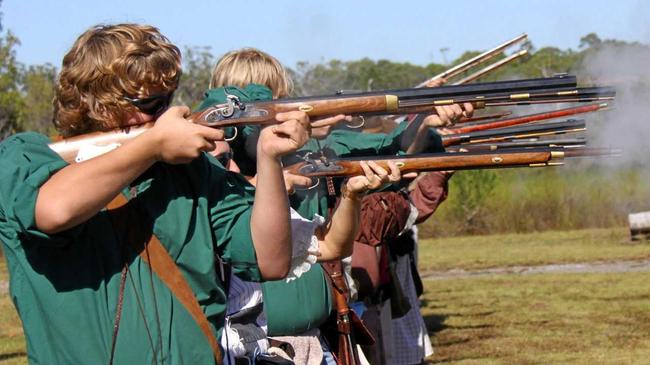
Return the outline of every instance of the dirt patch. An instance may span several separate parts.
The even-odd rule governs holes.
[[[429,280],[437,280],[454,279],[468,277],[476,277],[511,274],[528,275],[535,274],[558,273],[614,273],[637,272],[650,272],[650,259],[644,259],[642,260],[604,261],[577,263],[541,265],[533,266],[517,266],[499,267],[477,270],[473,270],[455,269],[443,271],[428,271],[421,274],[422,279]]]

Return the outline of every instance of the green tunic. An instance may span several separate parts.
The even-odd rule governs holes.
[[[33,132],[13,136],[0,144],[0,236],[10,272],[10,293],[24,326],[30,363],[81,364],[108,363],[119,290],[120,272],[126,261],[129,268],[115,356],[115,364],[187,363],[200,364],[214,363],[213,355],[204,335],[185,309],[135,252],[123,251],[106,211],[100,212],[79,226],[56,235],[47,235],[36,228],[34,218],[35,203],[39,188],[53,174],[67,164],[47,147],[48,138]],[[144,221],[153,225],[153,230],[190,284],[216,335],[223,326],[226,298],[223,284],[218,278],[215,254],[232,264],[234,272],[246,280],[260,281],[250,230],[250,216],[255,190],[238,175],[226,171],[212,158],[205,155],[187,165],[154,164],[137,182],[137,195],[133,200]]]

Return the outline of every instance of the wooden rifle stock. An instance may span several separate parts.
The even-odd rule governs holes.
[[[312,118],[328,117],[340,114],[350,114],[367,115],[392,113],[398,106],[398,98],[394,95],[389,94],[367,95],[360,94],[355,97],[342,96],[333,98],[328,96],[321,98],[314,97],[309,100],[299,99],[295,100],[289,99],[263,102],[241,103],[237,102],[233,105],[219,105],[191,114],[190,119],[196,123],[211,127],[223,127],[252,124],[274,124],[276,115],[283,112],[302,111],[306,113]]]

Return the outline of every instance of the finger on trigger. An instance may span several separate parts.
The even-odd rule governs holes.
[[[313,183],[312,182],[311,178],[302,176],[299,176],[299,177],[296,182],[296,185],[299,185],[305,187],[305,186],[309,186]]]
[[[311,123],[311,127],[314,128],[324,127],[334,125],[341,121],[345,119],[345,115],[338,115],[338,116],[330,118],[326,118],[319,120],[317,120]]]
[[[215,128],[208,127],[200,125],[195,126],[199,128],[199,132],[202,137],[208,140],[215,141],[220,141],[224,139],[224,134],[223,130]]]

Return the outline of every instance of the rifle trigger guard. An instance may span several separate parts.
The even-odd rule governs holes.
[[[226,142],[230,142],[236,139],[238,135],[238,128],[236,127],[234,127],[234,135],[232,137],[228,138],[224,138],[225,143]]]
[[[365,119],[362,115],[356,116],[361,120],[359,124],[356,125],[348,123],[347,126],[347,127],[351,129],[355,129],[362,128],[365,124]]]
[[[298,188],[298,187],[293,190],[298,191],[307,191],[312,190],[319,186],[320,184],[320,178],[317,178],[315,177],[310,179],[312,179],[312,185],[308,187],[302,188]]]

